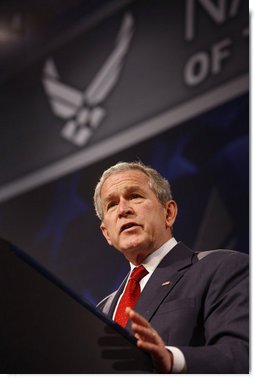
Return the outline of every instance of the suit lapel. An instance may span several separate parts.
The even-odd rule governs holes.
[[[173,289],[176,284],[182,277],[186,268],[190,266],[195,258],[195,254],[188,248],[184,244],[180,242],[166,255],[155,270],[141,294],[135,306],[135,310],[142,315],[149,321],[163,300]],[[126,328],[130,330],[130,323],[129,321]]]
[[[129,273],[128,273],[119,287],[118,290],[113,293],[112,296],[108,301],[111,301],[108,312],[106,312],[111,319],[113,318],[114,311],[119,297],[123,291],[125,284],[128,278]]]

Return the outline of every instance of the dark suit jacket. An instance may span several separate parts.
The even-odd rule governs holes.
[[[145,317],[158,332],[167,346],[175,346],[181,349],[186,359],[188,373],[249,373],[248,346],[248,255],[233,251],[223,250],[216,250],[208,252],[196,253],[192,251],[180,242],[162,260],[150,278],[136,303],[135,310]],[[98,307],[112,319],[115,306],[125,284],[126,278],[118,290],[99,303]],[[129,321],[126,327],[131,333]]]

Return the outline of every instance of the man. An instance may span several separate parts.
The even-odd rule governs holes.
[[[126,293],[129,286],[128,275],[117,291],[102,301],[98,306],[102,311],[133,333],[137,340],[137,346],[151,354],[156,372],[165,373],[248,373],[248,262],[247,255],[232,251],[220,250],[195,253],[173,238],[173,226],[177,213],[177,205],[173,199],[168,181],[160,176],[158,172],[138,162],[129,163],[120,162],[104,172],[95,190],[94,199],[96,212],[101,221],[101,230],[108,243],[120,251],[130,263],[131,271],[136,267],[145,272],[139,282],[137,291],[141,292],[137,301],[131,305],[134,309],[126,306]],[[129,320],[125,326],[125,314]]]

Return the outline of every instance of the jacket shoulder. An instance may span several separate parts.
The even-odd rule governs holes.
[[[236,260],[236,261],[241,260],[244,262],[248,262],[249,258],[248,254],[240,252],[233,250],[221,249],[217,249],[215,250],[203,251],[199,251],[195,252],[196,256],[199,261],[204,259],[205,258],[209,257],[209,260],[212,260],[221,261],[225,259]]]

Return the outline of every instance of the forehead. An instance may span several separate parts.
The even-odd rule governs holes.
[[[116,192],[120,190],[127,190],[131,188],[143,188],[147,186],[149,189],[148,183],[149,179],[147,175],[143,172],[139,170],[131,169],[133,170],[128,170],[111,174],[104,182],[101,189],[101,194],[102,196],[110,193]]]

